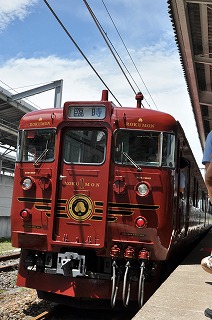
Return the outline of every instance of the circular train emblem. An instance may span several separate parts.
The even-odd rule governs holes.
[[[92,201],[91,200],[88,196],[81,194],[77,195],[76,195],[71,198],[68,203],[68,212],[71,218],[75,219],[73,220],[83,221],[87,219],[91,216],[93,209]]]

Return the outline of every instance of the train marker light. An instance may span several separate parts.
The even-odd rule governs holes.
[[[118,180],[115,180],[113,184],[113,188],[114,192],[116,192],[118,194],[124,193],[126,190],[126,183],[122,180],[116,179]]]
[[[42,190],[43,190],[47,189],[51,187],[51,180],[49,178],[45,177],[41,177],[38,182],[39,185]]]
[[[139,216],[135,221],[135,226],[138,228],[142,228],[146,227],[147,223],[147,220],[143,217]]]
[[[147,182],[143,182],[136,185],[136,191],[137,195],[142,196],[147,196],[149,193],[151,189],[150,185]]]
[[[21,211],[20,214],[21,218],[25,221],[28,221],[31,217],[31,212],[30,214],[29,210],[25,209]]]
[[[33,188],[35,184],[34,179],[30,177],[27,177],[23,178],[22,182],[22,186],[23,190],[29,190]]]

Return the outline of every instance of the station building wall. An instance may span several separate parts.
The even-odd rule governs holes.
[[[11,236],[11,227],[10,222],[11,224],[10,216],[11,204],[12,200],[13,186],[14,177],[0,174],[0,239],[5,238],[10,238]]]

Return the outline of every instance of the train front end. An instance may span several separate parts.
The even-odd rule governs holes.
[[[66,102],[63,109],[39,111],[28,114],[21,120],[12,206],[12,240],[13,246],[22,248],[17,284],[23,286],[37,289],[40,297],[69,303],[79,301],[108,300],[114,308],[119,300],[126,308],[131,300],[137,300],[140,307],[143,303],[144,281],[154,270],[156,261],[166,260],[172,233],[175,155],[175,141],[176,123],[171,116],[149,110],[128,108],[117,108],[104,96],[100,102]]]

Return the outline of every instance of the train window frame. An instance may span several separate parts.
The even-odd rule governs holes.
[[[166,132],[146,130],[122,129],[117,129],[114,133],[114,146],[113,159],[114,163],[121,165],[127,166],[129,165],[133,165],[133,161],[137,165],[148,167],[164,167],[174,169],[175,167],[175,151],[176,141],[175,134],[170,132]],[[129,151],[131,145],[129,140],[125,139],[124,135],[127,137],[128,134],[138,135],[137,137],[141,138],[143,137],[151,139],[151,137],[157,137],[157,150],[156,161],[143,160],[136,160]],[[123,138],[122,147],[118,141],[120,132],[123,133]],[[167,141],[167,145],[165,147],[164,142],[166,136]],[[126,141],[124,144],[124,138]],[[148,159],[150,154],[148,153]],[[168,155],[168,150],[170,151]],[[144,134],[144,136],[141,135]]]
[[[56,134],[56,130],[53,128],[35,128],[29,129],[19,130],[18,134],[17,145],[16,162],[25,163],[30,163],[49,162],[53,162],[55,159]],[[36,141],[37,138],[37,143]]]
[[[63,159],[64,163],[68,164],[81,165],[86,165],[93,166],[91,165],[99,166],[103,164],[106,160],[107,140],[107,130],[103,128],[94,127],[90,128],[86,127],[75,127],[73,128],[66,128],[63,134]],[[67,143],[67,131],[72,132],[80,132],[84,131],[84,133],[81,137],[81,141],[73,136],[68,139],[75,139],[73,145]],[[95,132],[96,130],[96,140],[95,142],[92,135],[92,140],[89,145],[89,135]],[[80,147],[77,145],[79,141],[81,145]],[[86,142],[86,131],[87,133],[87,145]],[[95,143],[95,147],[91,144],[91,143]],[[75,148],[75,152],[72,152],[73,148]],[[91,152],[95,150],[100,152]],[[78,157],[78,161],[76,161],[76,157]],[[67,158],[68,156],[73,158]],[[86,159],[88,161],[83,161]],[[102,159],[101,157],[102,154]]]

